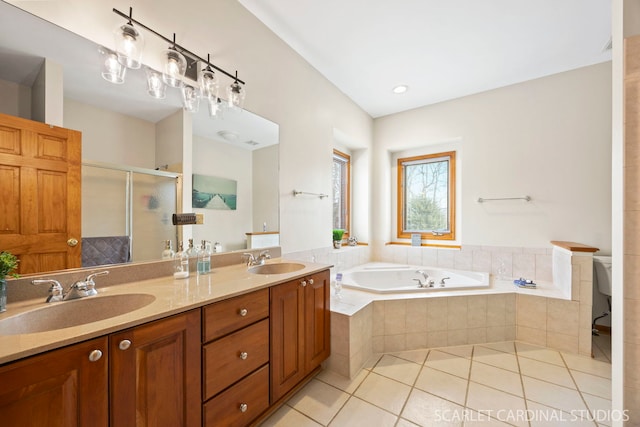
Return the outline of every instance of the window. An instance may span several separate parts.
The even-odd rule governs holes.
[[[425,239],[448,240],[455,240],[455,151],[398,159],[398,238],[411,238],[411,234],[418,233]]]
[[[333,181],[333,229],[344,229],[347,236],[349,228],[350,185],[350,156],[334,149],[333,156],[332,181]]]

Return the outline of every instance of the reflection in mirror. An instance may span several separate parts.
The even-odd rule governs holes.
[[[125,201],[100,190],[92,191],[90,185],[98,179],[102,185],[114,179],[118,171],[109,172],[108,179],[98,178],[84,166],[83,196],[92,200],[82,200],[82,238],[130,236],[133,261],[159,259],[167,233],[173,238],[175,248],[179,237],[193,235],[194,241],[206,240],[220,242],[223,250],[243,250],[246,246],[246,233],[262,232],[265,224],[268,232],[277,233],[279,228],[278,207],[278,125],[248,111],[223,110],[221,118],[210,119],[206,103],[202,103],[198,114],[183,112],[179,89],[167,88],[166,99],[157,100],[147,94],[145,70],[128,70],[124,83],[118,85],[107,82],[101,76],[101,56],[98,45],[25,12],[5,2],[0,2],[0,112],[29,119],[47,122],[82,132],[82,161],[114,165],[118,169],[140,169],[181,174],[185,183],[190,182],[193,173],[237,181],[237,210],[192,209],[190,197],[179,195],[184,207],[182,211],[204,213],[205,223],[180,230],[170,224],[165,228],[166,214],[150,208],[149,201],[159,197],[146,189],[140,195],[135,188]],[[57,105],[46,105],[45,113],[53,111],[55,115],[43,116],[38,94],[43,65],[59,71],[60,100]],[[104,211],[119,210],[133,215],[131,221],[119,215],[118,224],[112,222],[111,214],[101,227],[90,223],[95,211],[90,211],[90,206],[101,206]],[[164,226],[149,227],[145,214]],[[60,117],[60,123],[49,121],[46,117]],[[135,206],[141,206],[142,212],[136,213]],[[101,200],[94,200],[99,193]]]

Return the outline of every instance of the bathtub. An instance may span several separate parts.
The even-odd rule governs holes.
[[[489,287],[489,273],[465,271],[421,266],[384,263],[367,263],[343,272],[343,287],[378,293],[425,292],[451,291],[461,289],[480,289]],[[419,287],[417,279],[425,283],[423,274],[417,271],[422,271],[428,274],[429,279],[434,281],[433,287]]]

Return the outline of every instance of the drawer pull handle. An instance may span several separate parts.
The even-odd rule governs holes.
[[[248,356],[248,353],[246,352],[241,352],[239,356],[241,360],[246,360]]]
[[[245,403],[241,403],[239,406],[240,411],[243,412],[243,413],[247,411],[248,407],[249,406]]]
[[[302,280],[301,282],[301,286],[304,287],[306,287],[307,283],[305,280]]]
[[[313,285],[314,284],[314,280],[312,278],[308,280],[309,285]]]
[[[119,344],[119,349],[122,350],[127,350],[131,345],[131,341],[126,339],[124,340],[122,340]]]
[[[89,355],[89,359],[91,362],[95,362],[101,359],[102,355],[103,354],[101,350],[96,349],[96,350],[91,351]]]
[[[244,317],[248,314],[248,310],[245,308],[243,308],[239,310],[239,315],[243,317]]]

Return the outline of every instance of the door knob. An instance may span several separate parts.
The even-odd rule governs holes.
[[[122,340],[119,344],[119,349],[123,350],[127,350],[130,346],[131,345],[131,341],[126,339],[124,340]]]
[[[95,362],[101,359],[102,355],[103,354],[101,350],[96,349],[96,350],[91,351],[89,355],[89,359],[91,362]]]
[[[78,240],[74,238],[71,238],[67,240],[67,242],[68,246],[73,247],[74,247],[78,244]]]

